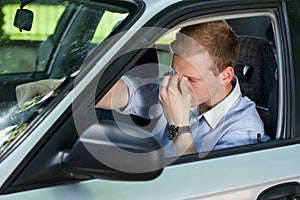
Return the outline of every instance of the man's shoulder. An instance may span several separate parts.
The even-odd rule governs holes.
[[[262,124],[262,121],[256,108],[256,104],[252,100],[245,96],[242,96],[238,98],[238,99],[232,106],[229,110],[226,116],[226,120],[233,121],[234,121],[235,125],[236,123],[240,123],[242,124],[246,122],[248,122],[242,126],[245,126],[250,125],[251,127],[255,124],[260,125]]]
[[[247,109],[252,110],[256,110],[256,106],[255,102],[250,99],[246,96],[242,96],[242,94],[233,105],[232,104],[231,110],[235,111],[236,110],[249,110]]]

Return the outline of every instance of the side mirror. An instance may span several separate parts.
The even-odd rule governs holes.
[[[18,9],[15,16],[14,22],[14,26],[20,29],[20,31],[24,30],[29,31],[31,30],[33,20],[33,16],[34,16],[32,11],[25,9]]]
[[[95,178],[115,180],[122,180],[133,181],[150,180],[155,178],[161,174],[164,166],[164,152],[159,143],[147,132],[142,129],[123,123],[117,123],[108,120],[90,127],[82,134],[73,147],[70,152],[64,154],[62,161],[62,166],[68,173],[73,175],[75,179],[88,179]]]

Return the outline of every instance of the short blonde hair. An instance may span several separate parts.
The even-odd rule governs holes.
[[[226,67],[230,66],[234,66],[237,60],[238,54],[238,40],[236,35],[231,28],[226,22],[221,20],[221,21],[208,22],[185,27],[183,28],[177,33],[176,38],[170,45],[172,51],[176,54],[178,53],[185,56],[192,55],[206,51],[211,57],[215,65],[213,69],[217,66],[218,72],[222,72]]]

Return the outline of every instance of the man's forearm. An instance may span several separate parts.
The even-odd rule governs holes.
[[[187,154],[196,153],[196,151],[193,140],[192,136],[190,132],[185,132],[187,133],[182,133],[174,142],[174,149],[175,155],[180,155]]]
[[[96,108],[109,109],[109,110],[118,109],[126,107],[129,101],[129,90],[127,85],[121,80],[119,80],[107,93],[96,105]]]

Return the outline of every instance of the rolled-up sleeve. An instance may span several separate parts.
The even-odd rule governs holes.
[[[143,79],[135,77],[123,76],[121,79],[128,87],[130,99],[127,105],[125,108],[116,110],[120,113],[125,114],[134,114],[141,117],[150,119],[158,116],[162,113],[162,109],[160,105],[158,97],[160,78]]]

